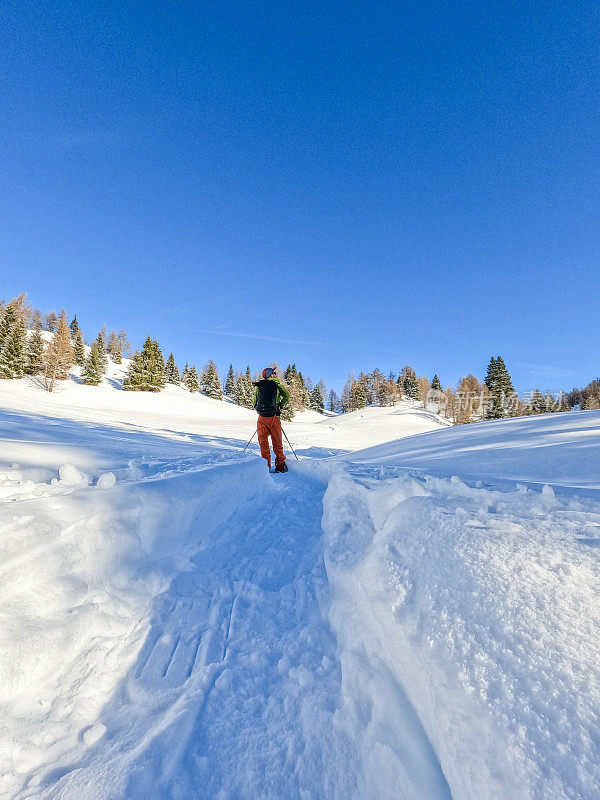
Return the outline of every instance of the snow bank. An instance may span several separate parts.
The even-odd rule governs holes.
[[[330,616],[351,676],[361,670],[366,675],[383,670],[395,679],[387,684],[362,680],[375,720],[405,691],[455,799],[596,797],[600,783],[600,608],[598,604],[600,516],[596,503],[556,499],[549,486],[540,492],[521,487],[508,492],[469,487],[459,480],[402,478],[377,484],[340,473],[331,480],[324,502],[327,571],[336,590]],[[371,721],[365,732],[366,749],[378,741],[378,729]]]
[[[133,667],[150,627],[149,610],[152,600],[167,588],[174,575],[191,569],[191,559],[214,529],[252,495],[261,481],[269,480],[256,462],[245,466],[249,480],[242,481],[238,472],[216,468],[178,477],[158,477],[135,486],[117,486],[104,475],[105,491],[73,491],[87,486],[87,478],[71,465],[61,466],[60,481],[51,484],[11,481],[13,497],[21,495],[18,507],[10,502],[0,503],[0,562],[4,571],[0,599],[0,677],[3,732],[0,742],[0,797],[12,797],[19,788],[31,797],[57,780],[56,770],[42,770],[43,764],[59,764],[61,754],[77,748],[80,741],[89,746],[103,736],[96,719],[129,668]],[[32,499],[21,497],[27,491]]]

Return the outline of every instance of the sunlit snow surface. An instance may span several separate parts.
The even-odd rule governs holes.
[[[0,798],[131,798],[502,798],[600,798],[600,603],[600,508],[598,504],[600,412],[564,414],[449,429],[411,405],[322,419],[307,416],[286,427],[301,457],[285,476],[269,476],[254,447],[241,454],[255,422],[254,413],[172,389],[157,397],[120,392],[117,373],[99,389],[68,384],[52,399],[27,382],[0,382],[0,719]],[[374,441],[376,449],[352,452]]]

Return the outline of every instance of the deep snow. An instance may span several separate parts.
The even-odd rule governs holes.
[[[597,447],[600,413],[563,414],[448,429],[411,405],[288,425],[289,436],[303,456],[285,476],[270,476],[254,450],[241,454],[255,419],[251,412],[172,389],[158,397],[71,385],[51,399],[28,382],[0,382],[0,570],[0,797],[5,798],[403,798],[600,798],[600,611],[598,605],[600,538]],[[374,437],[379,447],[352,453]]]

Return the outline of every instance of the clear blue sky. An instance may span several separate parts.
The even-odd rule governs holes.
[[[4,4],[0,27],[0,298],[25,290],[42,310],[64,306],[79,319],[88,338],[103,325],[126,329],[137,346],[149,331],[181,363],[215,359],[220,367],[296,362],[304,372],[340,389],[349,370],[400,370],[405,363],[448,384],[469,371],[482,377],[491,354],[502,354],[519,389],[570,388],[600,374],[598,297],[600,238],[600,8],[596,2],[308,2],[58,2]]]

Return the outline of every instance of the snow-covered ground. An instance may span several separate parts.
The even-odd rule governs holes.
[[[285,426],[301,457],[284,476],[269,476],[254,447],[241,453],[256,421],[253,412],[171,388],[159,395],[124,393],[114,374],[103,388],[68,384],[50,398],[28,381],[0,381],[0,720],[0,797],[93,800],[152,798],[400,798],[415,799],[600,798],[600,511],[599,412],[561,414],[451,428],[411,405],[319,419],[306,415]]]

